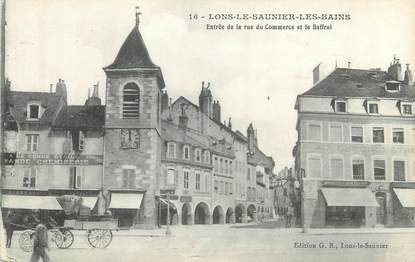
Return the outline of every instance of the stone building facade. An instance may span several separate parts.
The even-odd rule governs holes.
[[[323,80],[318,78],[318,67],[315,71],[314,87],[298,96],[295,108],[298,113],[297,127],[298,140],[294,150],[296,173],[302,181],[302,212],[305,227],[356,227],[363,226],[367,227],[382,226],[411,225],[413,221],[415,190],[415,163],[412,158],[415,151],[415,130],[413,108],[415,93],[409,64],[403,77],[400,61],[394,58],[387,72],[378,70],[365,70],[346,68],[337,68]]]

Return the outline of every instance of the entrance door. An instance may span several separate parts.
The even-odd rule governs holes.
[[[376,208],[376,220],[377,224],[385,225],[386,223],[386,193],[382,192],[377,192],[376,195],[376,199],[379,205],[380,206]]]

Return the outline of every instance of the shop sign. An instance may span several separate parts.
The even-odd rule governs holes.
[[[187,202],[192,202],[192,196],[181,196],[180,198],[180,202],[186,203]]]
[[[322,181],[321,184],[322,186],[341,187],[366,187],[371,183],[367,181],[343,181],[329,180],[327,181]]]
[[[7,155],[11,156],[11,158],[7,158],[2,161],[7,161],[14,165],[99,165],[103,163],[103,159],[102,155],[89,155],[67,154],[31,154],[19,153],[15,154],[15,158],[13,164],[12,161],[13,157],[12,153],[4,153]]]

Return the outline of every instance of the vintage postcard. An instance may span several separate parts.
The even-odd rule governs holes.
[[[307,0],[194,0],[105,0],[1,0],[0,121],[1,164],[0,173],[0,261],[365,261],[415,261],[415,41],[415,2],[410,0],[347,1]]]

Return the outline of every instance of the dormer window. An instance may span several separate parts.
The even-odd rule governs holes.
[[[399,92],[400,90],[400,83],[397,81],[387,81],[385,85],[385,87],[386,91],[391,92]]]
[[[40,103],[37,103],[36,102],[28,104],[27,109],[27,119],[30,120],[39,120],[41,115],[41,107]]]
[[[189,160],[190,158],[190,147],[188,145],[184,145],[183,148],[183,154],[182,158],[185,160]]]
[[[346,113],[347,109],[346,102],[345,100],[335,100],[335,112],[340,113]]]
[[[412,104],[411,102],[407,102],[401,101],[400,104],[400,110],[402,115],[410,116],[413,115],[412,110]]]
[[[368,101],[367,108],[367,112],[370,114],[379,114],[379,107],[378,102],[376,102],[370,101],[369,103]]]

